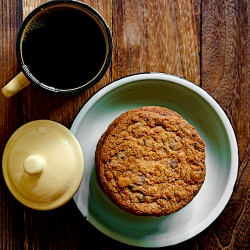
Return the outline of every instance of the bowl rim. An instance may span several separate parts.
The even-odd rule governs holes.
[[[75,134],[80,124],[81,119],[77,117],[82,117],[89,112],[89,109],[104,96],[110,92],[127,84],[145,80],[154,80],[167,81],[175,83],[192,91],[198,95],[210,105],[220,119],[225,129],[225,132],[228,138],[229,145],[231,156],[230,165],[230,169],[225,189],[219,201],[208,216],[205,219],[190,230],[183,236],[181,242],[177,235],[168,246],[177,244],[193,237],[205,229],[219,216],[226,206],[232,194],[237,179],[238,169],[238,147],[235,134],[231,124],[225,112],[211,95],[199,86],[192,82],[182,77],[176,75],[159,72],[144,72],[125,76],[115,80],[97,91],[84,105],[84,109],[81,109],[77,115],[71,127],[71,131]],[[140,243],[132,241],[130,244],[123,236],[116,240],[136,246],[142,246]],[[95,226],[101,231],[104,231],[101,225],[97,222]],[[115,238],[110,235],[117,237],[113,232],[108,234],[105,232],[109,237]],[[74,197],[75,202],[77,205],[77,193]],[[160,244],[155,247],[167,246],[163,244]],[[144,245],[143,243],[143,247],[150,247]]]

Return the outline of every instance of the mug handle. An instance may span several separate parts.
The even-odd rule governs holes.
[[[2,94],[6,97],[10,97],[14,95],[21,90],[30,84],[30,82],[23,73],[24,72],[21,72],[16,76],[2,88]]]

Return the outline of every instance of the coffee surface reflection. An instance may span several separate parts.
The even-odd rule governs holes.
[[[88,82],[98,74],[104,64],[106,55],[106,44],[104,35],[102,29],[93,18],[88,14],[77,8],[62,7],[58,6],[36,15],[31,21],[24,33],[22,45],[22,53],[23,61],[29,70],[30,74],[41,83],[56,89],[69,89],[76,88]]]

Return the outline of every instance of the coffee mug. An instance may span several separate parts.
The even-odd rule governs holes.
[[[110,30],[107,24],[101,15],[94,9],[90,6],[80,1],[54,0],[42,4],[31,12],[24,21],[19,30],[16,43],[16,50],[18,62],[21,67],[21,72],[2,88],[2,92],[4,96],[8,97],[12,96],[32,82],[45,89],[53,92],[65,94],[76,93],[85,89],[89,88],[99,81],[105,73],[110,64],[112,56],[112,38]]]

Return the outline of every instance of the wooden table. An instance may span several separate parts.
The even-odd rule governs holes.
[[[127,75],[140,72],[164,72],[181,76],[200,86],[210,94],[221,106],[227,115],[235,131],[239,149],[239,167],[237,180],[231,199],[219,217],[206,229],[198,235],[168,249],[250,249],[250,217],[249,194],[250,173],[249,154],[249,109],[250,57],[250,2],[246,0],[226,0],[222,1],[212,0],[172,0],[86,0],[85,2],[97,9],[106,20],[112,31],[114,46],[112,64],[100,82],[90,89],[79,94],[67,97],[56,96],[46,92],[32,84],[21,92],[8,99],[0,95],[0,154],[2,155],[7,140],[16,129],[27,122],[38,119],[49,119],[59,122],[69,128],[78,112],[88,99],[98,90],[112,81]],[[36,211],[23,206],[10,193],[1,174],[0,181],[0,249],[100,249],[104,250],[123,249],[138,249],[115,241],[104,235],[86,221],[78,210],[73,200],[61,207],[51,211]],[[45,0],[2,0],[0,6],[0,78],[1,88],[20,71],[15,54],[15,41],[18,30],[24,17]]]

